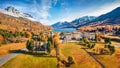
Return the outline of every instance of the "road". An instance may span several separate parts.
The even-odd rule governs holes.
[[[90,53],[85,49],[82,49],[87,52],[89,56],[90,56],[102,67],[100,68],[105,68],[105,67],[94,55]]]
[[[21,49],[23,50],[18,50],[17,52],[13,53],[10,54],[2,57],[0,57],[0,66],[1,66],[7,62],[11,59],[15,57],[17,55],[24,52],[26,49]]]

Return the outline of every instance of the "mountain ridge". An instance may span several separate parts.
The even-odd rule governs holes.
[[[55,28],[76,28],[81,25],[85,24],[92,20],[96,18],[95,16],[84,16],[79,18],[78,18],[70,22],[65,21],[63,22],[58,22],[52,25],[51,26]]]
[[[89,30],[89,29],[95,30],[96,28],[96,30],[101,27],[101,28],[105,29],[106,26],[110,26],[110,28],[113,28],[115,26],[119,26],[120,24],[120,7],[118,7],[105,14],[99,15],[101,16],[95,17],[93,15],[93,19],[91,15],[91,17],[87,16],[84,16],[80,18],[74,20],[70,22],[67,22],[73,26],[69,27],[70,28],[75,28],[79,30],[79,29],[83,29],[86,30],[84,29]],[[66,26],[64,25],[59,25],[58,23],[57,27],[65,28],[62,26]],[[52,26],[55,27],[54,23]],[[83,20],[86,19],[87,18],[87,20]],[[86,28],[90,28],[88,29]],[[89,19],[90,18],[92,19]]]

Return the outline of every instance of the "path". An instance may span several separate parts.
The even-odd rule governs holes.
[[[12,53],[6,56],[0,57],[0,66],[2,66],[4,64],[17,55],[24,52],[26,49],[24,49],[20,50],[16,51],[18,52]]]
[[[87,52],[89,56],[90,56],[102,67],[100,68],[105,68],[105,67],[94,55],[89,53],[86,49],[82,49]]]

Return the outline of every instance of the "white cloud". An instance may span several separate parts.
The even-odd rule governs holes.
[[[51,3],[52,5],[52,1],[50,0],[41,0],[41,2],[39,2],[36,0],[34,0],[33,3],[33,9],[35,10],[31,11],[36,14],[36,17],[35,18],[39,21],[44,24],[50,24],[47,22],[49,22],[47,18],[52,16],[50,15],[49,11],[52,6]]]
[[[50,8],[52,8],[52,4],[56,5],[57,4],[57,0],[41,0],[41,2],[38,2],[38,0],[33,0],[33,9],[34,10],[30,11],[36,14],[36,17],[35,18],[42,23],[46,25],[49,25],[50,24],[50,20],[49,22],[48,17],[51,17],[51,14],[49,12]]]

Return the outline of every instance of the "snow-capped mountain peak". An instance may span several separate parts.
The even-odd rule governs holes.
[[[10,15],[15,17],[19,17],[26,18],[33,21],[36,21],[30,14],[19,12],[20,11],[11,6],[8,7],[4,9],[6,10],[0,10],[1,13],[2,11],[2,13]]]

